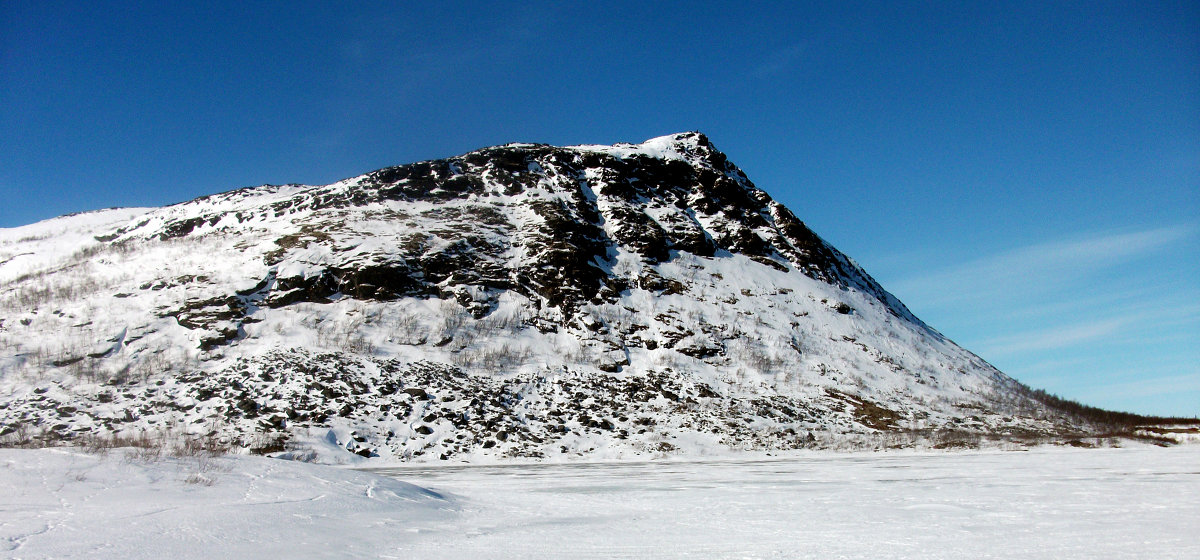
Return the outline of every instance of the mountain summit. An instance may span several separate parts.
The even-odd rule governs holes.
[[[922,437],[1049,434],[1086,429],[1086,423],[1033,397],[1029,390],[925,325],[866,273],[758,187],[702,134],[691,132],[613,146],[503,145],[445,159],[390,167],[325,186],[269,185],[226,192],[163,208],[103,210],[0,231],[0,419],[7,438],[54,440],[143,431],[210,437],[266,452],[314,439],[360,455],[399,459],[639,455],[842,445],[846,442],[912,443]]]

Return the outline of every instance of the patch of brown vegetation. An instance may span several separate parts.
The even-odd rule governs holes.
[[[892,431],[900,428],[899,422],[904,418],[900,413],[884,407],[873,401],[831,389],[827,389],[826,393],[831,397],[850,405],[856,421],[870,428],[882,431]]]

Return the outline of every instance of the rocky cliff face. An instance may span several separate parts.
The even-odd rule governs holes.
[[[413,459],[684,452],[708,449],[806,447],[905,432],[1051,433],[1081,426],[1031,400],[1023,387],[924,325],[872,278],[754,184],[700,133],[684,133],[632,145],[558,147],[512,143],[446,159],[388,168],[326,186],[266,186],[223,193],[160,209],[115,210],[65,217],[0,233],[0,359],[4,430],[9,438],[62,438],[134,430],[195,431],[264,449],[323,429],[339,447],[364,455]]]

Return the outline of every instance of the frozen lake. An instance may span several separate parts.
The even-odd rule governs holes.
[[[1042,449],[1026,452],[819,454],[790,459],[600,464],[405,467],[371,472],[248,456],[137,459],[118,449],[99,455],[68,449],[0,449],[0,558],[200,559],[219,558],[704,558],[1154,558],[1200,559],[1200,444],[1167,449],[1151,448],[1090,450]]]
[[[1083,450],[1045,448],[1026,452],[828,454],[778,460],[403,468],[373,471],[456,497],[461,508],[458,516],[416,523],[395,556],[413,558],[1058,558],[1200,558],[1200,445],[1168,449],[1150,448]]]

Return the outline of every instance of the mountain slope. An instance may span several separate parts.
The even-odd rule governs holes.
[[[159,209],[118,209],[65,217],[0,232],[0,414],[7,438],[52,440],[132,430],[202,433],[266,451],[313,429],[352,453],[399,458],[592,454],[620,455],[736,448],[772,449],[832,445],[885,433],[972,432],[988,434],[1058,433],[1087,427],[1031,398],[1027,389],[920,322],[865,272],[759,189],[700,133],[683,133],[632,145],[558,147],[513,143],[451,158],[387,168],[326,186],[267,186],[237,190]]]

